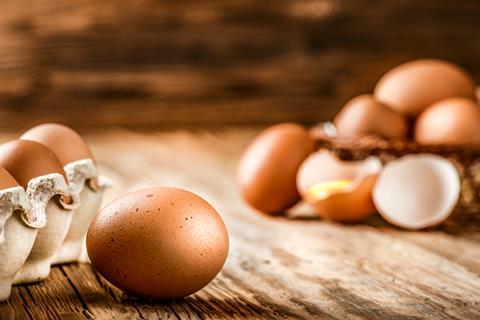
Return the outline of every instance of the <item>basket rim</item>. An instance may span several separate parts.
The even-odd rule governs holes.
[[[329,122],[324,122],[318,124],[310,129],[309,133],[318,148],[334,149],[340,151],[355,153],[359,152],[366,153],[373,155],[380,153],[389,153],[401,155],[412,153],[430,153],[442,155],[456,156],[462,158],[480,158],[480,144],[438,145],[430,145],[420,144],[414,141],[405,139],[387,139],[373,135],[356,136],[336,135],[328,134],[332,127],[333,123]]]

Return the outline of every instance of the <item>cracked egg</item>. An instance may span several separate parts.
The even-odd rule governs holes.
[[[321,150],[310,155],[300,167],[297,177],[297,186],[304,200],[312,206],[317,214],[327,219],[340,222],[353,222],[361,220],[375,211],[371,197],[376,178],[382,167],[380,160],[374,156],[361,161],[342,161],[329,151]]]

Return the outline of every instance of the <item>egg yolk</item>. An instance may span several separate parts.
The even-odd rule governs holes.
[[[308,189],[308,193],[313,196],[317,198],[324,198],[328,196],[333,193],[340,191],[345,188],[350,186],[353,182],[352,180],[348,179],[339,179],[341,180],[337,180],[331,181],[315,184]]]

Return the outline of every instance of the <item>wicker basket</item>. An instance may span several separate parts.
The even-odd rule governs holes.
[[[331,129],[332,124],[328,123],[322,123],[312,128],[310,134],[315,140],[318,148],[330,150],[336,154],[336,156],[343,160],[361,160],[371,156],[377,156],[384,163],[385,163],[405,155],[412,154],[429,153],[439,155],[453,162],[455,165],[461,177],[461,195],[453,213],[439,228],[447,228],[451,230],[460,228],[461,231],[473,228],[480,229],[480,145],[444,146],[420,145],[412,141],[402,140],[385,140],[374,136],[352,137],[344,137],[328,134]]]

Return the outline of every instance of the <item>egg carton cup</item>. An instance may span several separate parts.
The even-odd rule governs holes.
[[[66,235],[72,219],[72,210],[66,208],[61,205],[60,197],[66,197],[70,196],[70,190],[63,176],[57,173],[55,173],[35,178],[30,180],[27,187],[26,194],[32,210],[22,212],[22,218],[26,225],[32,228],[38,229],[33,246],[25,262],[14,277],[13,284],[23,284],[36,282],[44,279],[48,277],[53,256],[56,251],[63,241]]]
[[[396,139],[387,140],[374,136],[367,136],[357,137],[337,135],[334,124],[330,122],[324,122],[310,129],[310,135],[315,141],[318,148],[332,151],[339,159],[348,161],[363,160],[371,156],[377,156],[384,164],[406,155],[427,153],[438,155],[450,161],[455,165],[461,181],[461,192],[460,197],[450,217],[441,224],[439,228],[445,227],[452,231],[457,230],[462,231],[480,223],[480,145],[421,145],[413,141]]]
[[[33,246],[37,233],[37,228],[31,227],[25,219],[30,214],[25,214],[31,210],[30,204],[23,188],[19,186],[0,190],[0,302],[7,300],[10,294],[14,276],[19,270],[25,262]]]
[[[70,263],[84,260],[82,253],[84,250],[86,233],[89,225],[92,220],[98,212],[102,199],[105,188],[110,185],[104,177],[98,177],[98,170],[92,159],[84,159],[67,164],[64,168],[66,173],[72,199],[72,203],[68,206],[74,210],[71,224],[64,241],[57,251],[53,260],[53,264]]]

